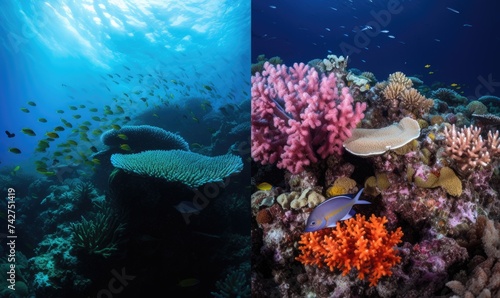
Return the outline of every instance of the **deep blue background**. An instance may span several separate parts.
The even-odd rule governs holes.
[[[381,29],[389,30],[388,34],[381,33],[370,39],[367,49],[362,48],[360,53],[350,55],[349,67],[354,67],[375,73],[378,80],[385,80],[390,73],[401,70],[408,75],[420,75],[426,84],[430,85],[437,81],[447,84],[457,83],[461,85],[465,96],[473,97],[486,94],[486,88],[480,89],[480,94],[475,91],[481,83],[479,76],[487,79],[490,75],[495,82],[500,82],[500,61],[499,55],[500,41],[500,19],[498,15],[500,3],[494,0],[478,1],[417,1],[400,1],[401,13],[393,15],[388,25]],[[388,1],[325,1],[253,0],[252,5],[252,62],[260,54],[264,54],[268,57],[280,56],[287,65],[297,62],[307,62],[312,59],[326,57],[331,52],[338,55],[343,54],[340,47],[342,42],[354,45],[355,34],[352,30],[375,20],[371,13],[386,10]],[[495,95],[500,95],[500,84],[490,92]],[[451,11],[447,7],[457,10],[459,14]],[[394,35],[394,40],[387,36]],[[472,27],[463,25],[469,23]],[[428,63],[431,67],[425,68]]]

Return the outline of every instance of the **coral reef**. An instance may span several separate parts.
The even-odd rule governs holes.
[[[252,196],[252,290],[255,297],[493,297],[500,291],[499,255],[500,181],[498,162],[500,146],[497,113],[498,98],[490,97],[470,102],[452,89],[437,89],[441,84],[427,86],[424,82],[397,72],[381,82],[357,69],[337,69],[328,60],[337,88],[348,86],[355,102],[366,103],[365,116],[351,132],[351,138],[343,139],[344,153],[321,156],[313,150],[315,160],[303,163],[301,168],[289,168],[279,163],[288,137],[274,132],[276,125],[291,120],[294,110],[285,105],[289,93],[263,89],[268,81],[261,79],[252,81],[253,89],[266,96],[273,96],[262,109],[269,117],[260,123],[252,112],[252,138],[282,151],[258,151],[254,155],[253,174],[256,181],[268,181],[272,177],[274,187],[268,191],[257,190]],[[387,275],[375,274],[368,262],[377,258],[363,258],[361,249],[356,250],[356,245],[370,242],[369,237],[346,237],[347,233],[337,234],[335,229],[326,229],[310,233],[303,233],[306,221],[315,207],[327,198],[357,191],[364,186],[362,199],[372,203],[361,208],[354,206],[355,211],[386,219],[383,229],[404,233],[398,246],[396,241],[389,245],[398,261],[380,271]],[[309,151],[290,151],[286,158],[302,160]],[[320,72],[328,73],[324,61],[314,60],[313,66]],[[408,121],[411,132],[408,137],[394,122],[402,120],[401,129]],[[296,75],[287,68],[273,68],[275,74]],[[299,80],[289,84],[282,83],[283,89],[301,87]],[[338,229],[351,225],[350,219],[336,224]],[[359,78],[369,81],[370,86],[362,90]],[[350,230],[366,232],[366,223]],[[373,134],[379,130],[383,131],[388,127],[394,129],[380,135]],[[317,129],[329,125],[319,121]],[[293,104],[293,108],[303,110],[301,106]]]

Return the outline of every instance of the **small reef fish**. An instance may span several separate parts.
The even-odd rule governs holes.
[[[388,38],[394,39],[396,37],[393,35],[388,35]]]
[[[121,149],[127,151],[131,151],[131,147],[127,144],[121,144],[120,147]]]
[[[459,85],[455,83],[453,83],[449,86],[453,87],[457,87]]]
[[[352,217],[355,213],[352,207],[357,204],[371,204],[370,202],[363,200],[359,200],[359,199],[363,191],[363,187],[356,195],[352,194],[349,194],[337,196],[331,198],[318,205],[311,213],[308,218],[306,225],[305,232],[313,232],[328,227],[335,227],[338,221],[346,220]]]
[[[9,148],[9,152],[16,154],[20,154],[21,152],[21,150],[17,148]]]
[[[59,138],[59,135],[57,133],[53,132],[47,132],[46,135],[51,138]]]
[[[382,30],[381,33],[389,33],[389,30]]]
[[[200,284],[200,280],[199,280],[195,278],[187,278],[178,282],[178,286],[184,288],[194,287]]]
[[[433,74],[435,73],[432,71],[431,70],[428,74],[432,75]]]
[[[261,183],[257,185],[256,184],[257,189],[267,191],[267,190],[271,190],[273,187],[272,185],[266,182],[263,182]]]
[[[447,8],[447,9],[457,14],[461,13],[457,10],[449,7],[448,7]]]
[[[58,126],[53,129],[56,131],[64,131],[65,129],[65,128],[61,126]]]
[[[119,134],[117,135],[120,139],[127,140],[128,140],[128,137],[124,134]]]
[[[39,118],[38,121],[44,123],[48,122],[47,121],[47,119],[43,118]]]
[[[30,112],[29,109],[23,107],[22,109],[21,107],[21,111],[25,113],[29,113]]]
[[[463,24],[463,27],[472,27],[472,25],[470,24]]]
[[[27,104],[31,106],[36,106],[36,103],[32,101],[29,101]]]
[[[6,133],[8,138],[12,138],[15,137],[15,133],[10,133],[10,132],[6,130],[5,133]]]
[[[27,128],[23,128],[22,131],[25,134],[29,136],[36,136],[36,133],[31,129]]]
[[[428,68],[432,67],[431,66],[430,64],[427,64],[423,67]]]

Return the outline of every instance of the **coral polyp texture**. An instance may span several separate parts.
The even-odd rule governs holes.
[[[117,147],[121,144],[129,144],[132,149],[137,151],[157,149],[161,148],[165,150],[172,150],[176,149],[189,151],[189,145],[180,135],[170,132],[158,127],[147,125],[139,125],[137,126],[124,126],[119,129],[112,129],[105,132],[101,135],[101,142],[106,145],[112,147]]]
[[[197,187],[206,183],[222,181],[226,177],[234,173],[239,173],[243,167],[243,163],[240,157],[228,154],[219,156],[211,157],[184,150],[169,150],[165,151],[159,150],[151,150],[133,154],[113,154],[111,157],[111,163],[116,167],[135,174],[164,179],[170,182],[180,182],[190,187]]]
[[[343,275],[347,275],[351,270],[355,268],[358,274],[358,278],[362,280],[367,278],[371,286],[375,286],[381,277],[392,275],[391,268],[401,260],[394,246],[401,242],[401,237],[404,235],[400,228],[393,232],[388,232],[385,227],[387,220],[385,217],[380,218],[372,214],[369,220],[357,213],[356,217],[343,222],[332,229],[327,228],[319,231],[308,233],[304,233],[299,241],[301,253],[296,259],[306,265],[314,265],[320,267],[327,266],[332,272],[336,269],[341,270]]]
[[[264,164],[277,164],[278,168],[286,169],[293,173],[301,172],[305,167],[334,154],[341,155],[343,141],[351,136],[351,132],[364,116],[363,112],[366,107],[365,103],[355,103],[348,87],[342,87],[333,72],[328,75],[318,73],[315,69],[304,64],[295,64],[291,67],[280,65],[275,66],[265,62],[263,71],[252,76],[251,96],[252,100],[252,158]]]

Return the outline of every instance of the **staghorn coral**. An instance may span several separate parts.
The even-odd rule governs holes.
[[[413,88],[404,90],[401,94],[401,106],[415,115],[421,115],[427,113],[432,107],[434,103],[432,99],[428,99],[421,95],[416,89]]]
[[[500,152],[500,146],[499,133],[497,130],[493,135],[492,131],[488,131],[488,137],[486,141],[481,137],[481,129],[472,125],[468,127],[457,129],[454,124],[451,129],[445,128],[445,145],[446,147],[443,155],[453,161],[461,174],[466,175],[479,168],[488,166],[492,160],[492,157],[498,157]]]
[[[405,85],[395,82],[391,82],[383,89],[382,93],[386,100],[395,101],[401,94],[405,89]],[[398,105],[395,102],[394,105]]]
[[[197,187],[206,183],[222,181],[226,177],[234,173],[239,173],[243,167],[243,163],[240,157],[228,154],[219,156],[211,157],[184,150],[170,150],[166,151],[158,150],[152,150],[134,154],[113,154],[111,157],[111,163],[116,167],[137,174],[152,177],[161,178],[171,182],[180,182],[191,187]]]
[[[396,72],[392,74],[388,77],[389,82],[401,84],[404,88],[411,88],[413,85],[413,83],[404,73],[400,72]]]
[[[370,282],[370,286],[376,286],[380,277],[392,275],[391,268],[401,260],[397,254],[394,246],[401,241],[403,234],[400,228],[393,232],[388,232],[384,226],[387,221],[385,217],[380,218],[373,215],[367,221],[364,216],[357,214],[356,217],[343,222],[333,229],[324,229],[316,232],[308,233],[304,233],[299,241],[301,254],[295,259],[306,265],[314,265],[320,267],[326,266],[332,271],[336,268],[341,270],[344,275],[348,274],[353,268],[357,269],[359,279],[363,280],[366,276]]]

